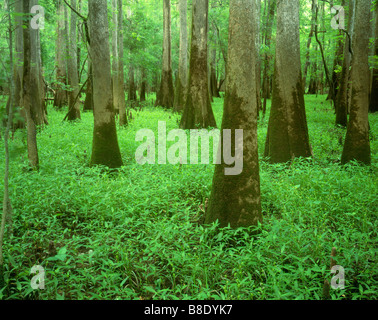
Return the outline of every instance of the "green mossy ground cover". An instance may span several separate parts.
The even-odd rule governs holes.
[[[256,229],[218,229],[216,224],[206,226],[202,224],[204,215],[202,208],[211,191],[213,165],[137,165],[134,154],[140,143],[135,141],[136,131],[145,128],[152,129],[157,135],[158,121],[167,121],[167,130],[178,128],[179,117],[164,109],[148,107],[140,111],[133,111],[133,119],[127,128],[118,129],[118,139],[125,166],[116,174],[110,174],[100,168],[89,168],[93,127],[92,113],[83,113],[81,121],[74,123],[62,122],[65,112],[49,108],[49,125],[38,133],[40,168],[39,173],[27,171],[26,134],[18,130],[10,142],[10,192],[14,213],[14,234],[11,239],[6,233],[4,250],[6,287],[0,291],[0,299],[318,299],[323,299],[323,282],[333,277],[329,270],[331,248],[337,247],[336,263],[345,268],[345,289],[330,290],[331,299],[378,299],[377,250],[377,209],[378,115],[370,115],[372,162],[370,168],[353,164],[341,166],[340,161],[346,129],[334,127],[334,112],[323,96],[305,96],[310,139],[314,155],[312,160],[296,159],[289,165],[272,165],[260,158],[263,223]],[[35,265],[44,266],[46,273],[45,290],[33,290],[30,285],[32,277],[30,270]],[[268,119],[259,119],[259,153],[263,155]],[[218,126],[221,126],[223,99],[215,99],[213,107]],[[3,140],[0,146],[0,159],[4,159]],[[0,172],[4,173],[4,161],[0,161]]]

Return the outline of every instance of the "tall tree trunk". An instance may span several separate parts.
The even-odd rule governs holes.
[[[112,0],[112,18],[113,22],[112,39],[112,85],[114,109],[116,114],[119,114],[119,102],[120,98],[119,93],[120,95],[118,68],[119,68],[118,53],[119,53],[118,48],[118,24],[117,19],[118,21],[117,6],[117,0]]]
[[[265,151],[265,156],[270,158],[270,162],[275,163],[281,163],[289,161],[294,157],[309,157],[311,155],[305,109],[303,86],[303,80],[301,72],[299,28],[299,0],[280,0],[277,6],[277,25],[276,48],[275,68],[273,84],[273,92],[271,112],[269,121],[268,132]]]
[[[231,136],[236,137],[236,130],[243,128],[243,138],[240,142],[235,138],[235,142],[232,142],[230,150],[223,145],[223,155],[226,151],[235,150],[236,158],[244,164],[240,172],[227,172],[231,166],[223,162],[216,165],[211,196],[205,219],[206,224],[218,221],[221,228],[229,225],[234,228],[251,226],[262,222],[257,137],[257,110],[255,79],[256,55],[255,42],[256,32],[254,19],[258,19],[254,4],[249,0],[230,0],[229,37],[229,44],[226,87],[226,92],[222,125],[222,130],[231,130]],[[240,150],[244,151],[240,158]],[[221,142],[224,138],[223,132]]]
[[[22,118],[15,123],[13,123],[13,130],[20,128],[25,128],[26,115],[23,106],[23,99],[22,94],[23,90],[22,86],[23,78],[23,59],[24,61],[23,52],[23,20],[21,15],[23,11],[23,5],[22,1],[17,1],[15,4],[15,12],[20,13],[15,18],[16,27],[15,32],[15,58],[16,62],[14,65],[14,83],[15,87],[14,96],[14,113],[19,113]],[[10,106],[10,102],[7,106]],[[8,114],[9,112],[8,108],[7,110]]]
[[[368,58],[368,54],[370,23],[370,0],[358,0],[356,3],[356,8],[355,25],[353,43],[354,54],[352,62],[351,76],[351,80],[353,84],[352,95],[351,110],[343,152],[341,160],[342,165],[353,160],[369,165],[371,161],[368,114],[369,99],[370,77]]]
[[[146,101],[146,92],[147,86],[146,77],[146,73],[145,68],[142,67],[141,70],[141,79],[140,96],[140,101],[142,102]]]
[[[266,111],[267,99],[270,99],[270,86],[269,75],[271,67],[271,55],[266,52],[264,56],[263,80],[262,88],[263,96],[263,115],[265,115]],[[270,48],[271,45],[272,29],[276,7],[276,0],[270,0],[268,6],[268,11],[266,25],[265,40],[265,44],[266,48]]]
[[[118,25],[118,38],[117,36],[118,42],[118,79],[119,99],[118,104],[119,102],[118,110],[119,108],[119,126],[126,126],[128,123],[126,112],[126,102],[124,86],[124,78],[125,80],[124,71],[124,67],[123,62],[124,54],[123,41],[124,37],[123,22],[123,15],[122,0],[117,0],[118,17],[117,21]]]
[[[93,71],[91,59],[89,57],[88,62],[88,78],[86,88],[86,95],[84,105],[84,111],[93,111]]]
[[[369,111],[372,112],[378,112],[378,69],[376,66],[373,70],[372,83],[370,98]],[[378,57],[378,3],[376,3],[375,12],[375,51],[374,55]]]
[[[128,89],[128,101],[136,101],[137,99],[136,89],[135,78],[134,66],[131,63],[129,66],[129,71],[128,76],[129,74]]]
[[[308,69],[310,65],[310,49],[312,40],[314,33],[315,28],[316,8],[316,0],[312,0],[312,4],[311,9],[312,14],[311,27],[309,36],[307,44],[306,61],[304,68],[303,77],[303,85],[305,91],[307,80]]]
[[[349,72],[351,60],[351,53],[352,43],[347,35],[345,39],[344,50],[344,57],[341,75],[340,78],[340,84],[339,89],[337,93],[336,104],[336,124],[341,126],[346,127],[348,120],[347,116],[348,112],[348,101],[349,103],[348,94],[348,85],[350,72]],[[351,35],[353,34],[354,24],[354,14],[355,0],[349,0],[349,17],[348,34]]]
[[[39,170],[39,161],[37,143],[37,137],[36,118],[37,112],[40,107],[40,102],[39,89],[37,85],[39,80],[38,75],[32,67],[32,40],[31,36],[32,30],[29,19],[25,19],[23,27],[23,47],[24,51],[23,70],[23,81],[22,85],[23,91],[22,98],[23,96],[23,106],[25,110],[27,131],[27,140],[28,158],[31,169],[35,170]],[[23,12],[24,16],[29,16],[30,10],[31,0],[23,0]]]
[[[80,102],[78,98],[79,88],[78,77],[77,54],[77,34],[76,30],[77,26],[77,14],[71,10],[70,32],[69,35],[69,48],[68,71],[68,83],[70,87],[70,90],[68,94],[69,102],[69,109],[67,117],[68,121],[73,121],[81,118],[80,111]],[[71,4],[72,8],[76,9],[76,0],[71,0]]]
[[[91,40],[90,47],[90,53],[92,58],[93,76],[93,92],[94,114],[94,126],[92,150],[91,165],[103,165],[112,168],[118,168],[122,166],[122,159],[118,143],[112,94],[111,79],[111,69],[109,45],[109,31],[107,11],[107,7],[102,0],[89,0],[89,20]]]
[[[188,42],[187,19],[187,0],[179,0],[180,26],[180,38],[179,61],[178,75],[174,104],[174,109],[177,113],[184,109],[187,91],[188,73]]]
[[[261,93],[261,72],[260,51],[260,41],[261,43],[260,34],[260,20],[261,4],[261,0],[255,0],[255,13],[258,18],[259,19],[254,19],[256,32],[255,35],[255,40],[256,44],[255,46],[256,54],[256,58],[255,60],[256,66],[255,70],[256,74],[255,80],[256,84],[256,97],[258,109],[259,111],[262,110]],[[260,115],[258,111],[257,116]]]
[[[173,108],[174,102],[174,90],[172,73],[171,44],[171,5],[170,0],[163,0],[164,39],[163,48],[163,60],[162,75],[160,89],[157,96],[156,105],[161,106],[167,108]]]
[[[193,0],[192,17],[192,28],[191,47],[188,92],[185,107],[180,125],[181,128],[188,129],[195,129],[199,127],[203,128],[216,127],[216,123],[211,106],[208,81],[207,54],[208,13],[208,0]]]
[[[66,46],[65,42],[65,32],[68,32],[65,30],[64,13],[64,5],[63,0],[59,0],[57,6],[58,4],[58,13],[57,20],[58,20],[56,44],[56,79],[58,83],[55,93],[54,100],[54,107],[60,109],[68,103],[67,91],[62,87],[67,85],[67,75],[66,54],[65,50]]]

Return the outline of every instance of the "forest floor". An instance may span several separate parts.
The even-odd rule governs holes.
[[[308,160],[295,159],[290,165],[272,165],[260,158],[263,224],[256,228],[228,229],[219,230],[216,224],[203,226],[203,205],[210,194],[214,165],[138,165],[135,160],[135,151],[141,143],[135,141],[136,132],[141,129],[151,129],[157,134],[158,121],[166,121],[168,131],[177,128],[178,116],[159,108],[147,107],[141,111],[133,111],[133,120],[127,128],[118,130],[119,143],[125,166],[116,174],[109,174],[98,168],[88,168],[92,140],[93,118],[91,113],[82,114],[82,120],[75,123],[62,122],[66,111],[57,111],[49,107],[49,125],[38,133],[40,168],[39,173],[27,171],[26,133],[18,130],[10,142],[10,192],[14,213],[14,236],[10,239],[6,233],[4,250],[6,287],[0,293],[0,299],[246,299],[323,299],[323,284],[326,279],[331,283],[330,258],[332,246],[337,248],[336,263],[345,269],[345,289],[330,290],[330,299],[378,299],[377,220],[378,114],[370,115],[372,162],[370,167],[353,164],[341,166],[339,162],[346,130],[334,126],[335,114],[324,96],[305,96],[310,138],[315,158]],[[33,290],[29,284],[33,276],[29,273],[34,265],[41,265],[46,271],[45,290]],[[266,118],[259,120],[258,135],[260,156],[263,152],[268,122]],[[213,106],[218,125],[221,126],[223,99],[215,99]],[[0,145],[0,172],[4,172],[4,141]]]

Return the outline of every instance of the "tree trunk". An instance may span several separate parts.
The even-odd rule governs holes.
[[[184,129],[195,129],[199,127],[203,128],[216,127],[216,124],[213,112],[211,106],[208,81],[207,54],[208,12],[208,0],[193,0],[192,19],[192,29],[191,48],[190,61],[189,78],[188,93],[184,112],[181,120],[180,127]]]
[[[255,46],[256,54],[256,58],[255,60],[256,66],[255,70],[256,74],[255,80],[256,90],[256,98],[258,110],[258,111],[263,110],[262,109],[261,94],[261,73],[260,52],[260,22],[260,18],[258,19],[254,19],[256,32],[255,35],[255,40],[256,44]],[[255,14],[259,17],[260,17],[261,5],[261,0],[255,0]],[[257,114],[257,116],[259,116],[259,112]]]
[[[13,130],[21,128],[25,128],[26,115],[23,106],[23,99],[22,94],[23,90],[22,86],[23,78],[23,62],[24,58],[23,53],[23,23],[22,16],[19,15],[15,17],[15,21],[17,26],[15,30],[15,58],[16,62],[14,65],[14,83],[15,87],[14,96],[14,106],[15,108],[14,113],[19,113],[22,119],[18,120],[17,122],[13,123]],[[17,1],[15,4],[15,11],[21,15],[23,11],[23,5],[22,1]],[[8,107],[7,112],[9,113]]]
[[[86,95],[84,105],[84,111],[93,111],[93,72],[92,63],[89,57],[88,62],[88,79],[86,89]]]
[[[65,32],[68,32],[65,30],[64,13],[64,5],[63,0],[58,0],[58,18],[57,16],[58,23],[57,29],[56,50],[56,79],[58,83],[56,89],[54,99],[54,107],[60,109],[68,103],[67,91],[62,87],[67,85],[67,78],[66,54],[65,50],[66,46],[64,42],[65,40]]]
[[[109,45],[109,31],[107,11],[107,7],[102,0],[91,0],[89,3],[89,19],[91,39],[90,48],[90,53],[92,58],[93,78],[94,126],[91,165],[103,165],[112,168],[118,168],[122,166],[122,160],[118,143],[112,94],[111,79],[111,69]]]
[[[124,78],[125,80],[124,72],[123,57],[124,59],[123,38],[124,33],[123,28],[123,15],[122,0],[117,0],[118,17],[117,21],[118,25],[117,31],[118,30],[118,76],[117,80],[118,80],[119,99],[118,103],[119,103],[118,107],[119,113],[119,123],[120,127],[128,125],[128,121],[126,113],[126,102],[124,86]]]
[[[353,43],[354,54],[352,62],[351,79],[353,85],[350,117],[347,129],[347,133],[342,156],[341,163],[344,164],[353,160],[369,165],[371,161],[368,114],[369,96],[370,76],[368,58],[369,34],[370,22],[370,0],[358,0],[356,3],[356,8],[355,25]]]
[[[271,67],[271,57],[269,53],[265,53],[264,57],[263,80],[262,90],[263,94],[263,115],[265,115],[266,111],[267,99],[270,99],[270,90],[271,92],[270,86],[269,75]],[[271,48],[272,27],[274,19],[274,16],[276,8],[276,0],[270,0],[269,2],[266,26],[265,43],[266,48]]]
[[[135,75],[134,68],[132,64],[130,64],[129,69],[129,81],[128,92],[128,101],[136,101],[137,99],[136,88],[135,79]]]
[[[373,70],[372,83],[370,99],[369,110],[371,112],[378,112],[378,69],[376,66]],[[378,3],[376,3],[375,12],[375,51],[374,55],[378,57]]]
[[[36,112],[40,105],[40,101],[39,90],[37,85],[39,80],[37,75],[32,68],[32,41],[31,36],[32,30],[29,19],[25,19],[23,27],[23,47],[24,51],[23,54],[24,58],[23,63],[23,81],[22,85],[23,91],[22,98],[23,96],[23,106],[25,110],[27,131],[27,144],[29,164],[32,170],[39,170],[39,161],[37,143],[36,113]],[[29,15],[31,0],[23,0],[23,12],[24,16]]]
[[[180,26],[180,38],[179,61],[178,75],[174,104],[174,109],[176,112],[180,112],[184,109],[187,91],[188,73],[188,42],[187,19],[187,0],[179,0]]]
[[[352,43],[347,35],[345,39],[344,50],[344,57],[341,75],[340,78],[340,84],[339,89],[337,93],[336,104],[336,124],[341,126],[346,127],[348,120],[347,116],[348,112],[348,85],[350,72],[349,72],[351,60],[351,53]],[[353,31],[354,21],[354,11],[355,1],[353,0],[349,0],[349,17],[348,34],[352,35]]]
[[[68,85],[70,86],[70,90],[68,94],[69,102],[69,109],[67,117],[68,121],[72,121],[80,119],[80,102],[78,98],[79,88],[78,78],[77,55],[77,34],[76,30],[77,26],[77,14],[71,10],[70,32],[69,35],[69,47],[68,70]],[[71,0],[71,4],[72,8],[76,9],[76,0]]]
[[[146,69],[142,68],[141,75],[141,79],[140,96],[140,101],[142,102],[146,101],[146,92],[147,86],[145,70]]]
[[[299,0],[283,0],[278,2],[277,9],[277,28],[276,47],[275,70],[274,75],[272,104],[265,150],[265,156],[270,158],[270,163],[283,163],[289,161],[294,157],[310,157],[311,155],[305,109],[303,86],[303,80],[301,72],[299,28]]]
[[[119,102],[120,98],[119,93],[120,93],[119,86],[118,69],[119,67],[118,56],[118,41],[117,37],[118,33],[118,25],[117,21],[118,17],[117,12],[117,0],[112,0],[112,18],[113,22],[112,37],[112,82],[113,102],[116,115],[119,113]]]
[[[226,88],[222,126],[222,130],[231,130],[231,137],[237,136],[235,130],[243,128],[243,140],[232,142],[231,147],[238,154],[237,149],[242,149],[243,153],[239,158],[244,164],[241,172],[235,172],[235,174],[227,175],[227,171],[231,167],[223,162],[217,165],[214,174],[212,191],[208,208],[205,219],[205,223],[211,223],[218,220],[221,228],[229,225],[234,228],[251,226],[262,222],[257,135],[257,110],[255,80],[256,56],[255,41],[256,33],[254,20],[258,19],[254,10],[256,6],[249,0],[230,0],[229,37],[229,41]],[[228,151],[223,146],[223,154]]]
[[[172,72],[171,49],[171,5],[170,0],[163,0],[163,8],[164,32],[163,55],[163,59],[162,76],[161,81],[160,90],[157,96],[156,105],[161,106],[167,108],[173,108],[174,102],[174,90]]]
[[[312,0],[312,5],[311,10],[312,14],[311,27],[309,36],[307,44],[306,61],[304,68],[303,77],[303,85],[305,91],[306,86],[308,69],[310,65],[310,49],[313,36],[315,28],[316,7],[316,0]]]

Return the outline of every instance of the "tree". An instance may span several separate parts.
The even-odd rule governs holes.
[[[369,111],[372,112],[377,112],[378,110],[378,68],[376,64],[373,70],[372,85],[372,86],[370,98]],[[376,2],[375,5],[375,52],[375,56],[378,56],[378,6],[378,2]]]
[[[243,140],[234,143],[233,147],[242,148],[244,165],[242,171],[239,175],[227,175],[225,170],[229,167],[224,163],[216,165],[213,181],[213,185],[208,209],[206,215],[205,222],[210,223],[218,220],[221,227],[230,226],[235,228],[256,225],[262,221],[261,209],[259,167],[257,141],[257,116],[258,110],[256,98],[255,73],[256,63],[255,36],[255,21],[256,17],[254,4],[249,0],[230,0],[229,37],[229,45],[227,71],[226,90],[221,135],[224,140],[223,130],[228,129],[232,130],[243,129]]]
[[[21,116],[17,122],[18,123],[13,123],[13,130],[20,128],[25,128],[26,115],[23,106],[22,90],[23,72],[23,59],[24,61],[23,52],[23,20],[22,15],[23,9],[23,5],[22,1],[16,1],[15,4],[15,12],[18,14],[15,18],[16,29],[15,30],[15,55],[14,57],[16,62],[14,65],[14,97],[12,97],[14,104],[14,113],[19,113]],[[9,113],[10,101],[8,101],[7,106],[7,113]]]
[[[178,71],[176,91],[175,93],[174,108],[175,111],[181,111],[184,109],[187,90],[188,60],[187,47],[188,49],[187,15],[187,0],[179,0],[180,26],[180,38],[179,61],[179,67]]]
[[[163,0],[163,18],[164,30],[163,53],[163,63],[161,81],[160,89],[157,96],[156,105],[161,106],[167,108],[173,108],[174,102],[174,90],[172,72],[171,44],[171,5],[170,0]]]
[[[208,53],[207,44],[208,22],[208,0],[193,0],[192,9],[192,28],[189,75],[189,81],[186,102],[182,118],[181,119],[180,127],[184,129],[194,129],[198,127],[206,128],[211,127],[216,127],[216,124],[210,101],[207,59]]]
[[[118,105],[119,115],[119,126],[126,126],[128,123],[126,112],[125,94],[124,85],[124,69],[123,60],[124,56],[123,41],[124,37],[123,36],[124,33],[123,28],[123,15],[122,0],[117,0],[118,17],[117,21],[118,25],[117,28],[118,34],[117,38],[118,42],[118,76],[117,81],[118,79],[119,97]]]
[[[69,57],[67,62],[68,68],[67,76],[68,78],[68,84],[70,88],[68,95],[69,104],[69,108],[67,116],[68,121],[73,121],[81,118],[80,111],[80,102],[78,98],[79,92],[79,87],[77,59],[77,34],[76,30],[77,26],[77,13],[71,10],[71,14],[69,40]],[[76,11],[76,0],[71,0],[71,7]]]
[[[263,97],[263,115],[265,115],[266,111],[267,99],[271,98],[270,97],[270,87],[269,74],[271,67],[271,56],[267,50],[264,55],[263,79],[262,89]],[[264,40],[266,48],[270,48],[271,45],[272,29],[276,7],[276,0],[269,0],[267,18],[265,28],[265,38]]]
[[[308,40],[307,43],[306,62],[305,63],[303,75],[303,84],[304,90],[306,87],[307,79],[308,69],[310,65],[310,49],[312,40],[314,33],[315,27],[316,7],[316,0],[312,0],[311,13],[312,11],[311,26],[311,27]]]
[[[35,71],[36,65],[31,65],[35,60],[35,53],[36,37],[32,37],[36,31],[31,28],[30,19],[25,18],[23,26],[23,67],[22,96],[23,100],[22,104],[25,111],[27,131],[27,140],[28,158],[31,169],[35,170],[39,170],[39,160],[37,144],[37,124],[41,119],[41,100],[39,88],[39,81],[38,72]],[[24,17],[28,17],[30,14],[31,2],[34,0],[23,0],[23,13]],[[32,53],[32,49],[34,46],[34,53]]]
[[[14,61],[13,56],[13,29],[11,15],[11,11],[9,2],[7,1],[6,3],[8,7],[8,25],[10,66],[11,66],[10,73],[8,77],[8,81],[10,89],[8,117],[4,136],[5,158],[4,181],[4,189],[2,215],[0,230],[0,290],[4,287],[5,283],[4,278],[4,270],[3,247],[3,243],[5,232],[5,225],[7,221],[9,224],[9,231],[12,227],[12,207],[10,198],[9,193],[9,148],[8,143],[9,137],[9,133],[12,127],[13,115],[13,111],[15,103],[14,98],[14,79],[11,74],[13,66]],[[16,7],[18,9],[22,9],[22,1],[20,6]]]
[[[94,115],[94,126],[92,150],[91,165],[103,165],[112,168],[117,168],[122,166],[122,160],[118,143],[117,136],[111,84],[111,69],[109,43],[109,29],[107,15],[107,7],[102,0],[89,0],[89,19],[90,35],[91,39],[90,44],[90,53],[92,58],[93,78],[93,93]]]
[[[341,160],[342,165],[354,160],[369,165],[371,161],[369,133],[368,108],[369,104],[370,77],[368,55],[370,19],[370,0],[356,0],[355,26],[353,43],[354,53],[352,61],[351,80],[353,84],[350,117],[347,128],[347,132]]]
[[[348,122],[348,101],[349,103],[348,87],[350,72],[349,72],[351,61],[352,43],[351,43],[354,26],[354,11],[355,1],[351,0],[349,2],[349,17],[348,34],[345,40],[344,49],[342,69],[340,80],[339,90],[337,91],[336,104],[336,124],[341,126],[346,127]]]
[[[301,73],[299,30],[299,0],[283,0],[278,2],[277,7],[277,25],[276,48],[275,65],[273,85],[273,95],[265,151],[265,156],[270,158],[270,162],[275,163],[280,163],[289,161],[294,157],[309,157],[311,155],[305,109],[304,95],[303,90],[303,81]]]
[[[56,74],[57,86],[54,97],[54,106],[60,109],[68,103],[67,91],[63,88],[67,83],[67,68],[65,54],[65,48],[66,46],[65,41],[66,39],[65,34],[68,30],[65,30],[64,11],[66,10],[64,5],[63,0],[59,0],[57,5],[57,9],[58,13],[57,18],[58,22],[57,27],[56,50]]]

